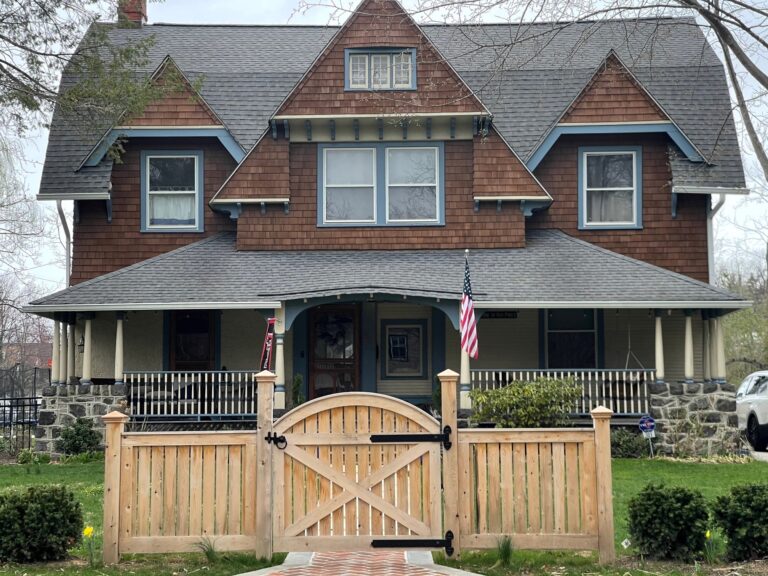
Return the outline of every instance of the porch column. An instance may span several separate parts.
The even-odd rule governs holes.
[[[76,348],[75,331],[75,324],[74,321],[68,325],[68,351],[67,374],[67,383],[73,382],[75,375],[75,352]]]
[[[286,406],[286,393],[285,370],[284,347],[285,325],[285,307],[275,310],[275,379],[274,402],[274,409],[277,414],[282,414]]]
[[[52,386],[59,383],[60,345],[60,321],[54,321],[53,336],[50,376]]]
[[[710,368],[711,381],[717,381],[719,376],[718,371],[718,362],[719,364],[717,345],[717,319],[713,317],[708,320],[709,328],[709,346]]]
[[[123,326],[126,314],[123,312],[116,312],[116,329],[115,352],[115,372],[114,374],[115,384],[123,384],[124,368],[124,341]]]
[[[656,378],[657,382],[663,382],[665,379],[664,352],[662,322],[663,310],[654,310],[655,320],[655,352]]]
[[[68,374],[69,349],[68,334],[68,326],[66,321],[60,323],[61,332],[60,339],[61,348],[60,355],[59,381],[64,384],[68,384],[67,374]]]
[[[692,323],[692,310],[685,310],[685,329],[684,352],[684,378],[687,383],[693,382],[694,372],[693,338]]]
[[[702,353],[703,375],[704,381],[710,381],[711,377],[710,332],[710,326],[707,314],[702,310]]]
[[[726,368],[726,360],[724,346],[724,334],[722,320],[721,318],[716,318],[716,337],[717,359],[717,373],[716,378],[723,384],[726,380],[727,375]]]
[[[84,385],[90,385],[92,381],[92,324],[93,314],[85,315],[84,336],[84,349],[83,356],[82,377],[79,382]]]
[[[459,384],[459,412],[465,415],[472,410],[471,400],[469,394],[471,387],[470,356],[463,348],[461,351],[460,375]]]

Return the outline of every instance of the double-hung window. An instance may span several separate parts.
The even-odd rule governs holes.
[[[442,177],[443,149],[442,144],[420,145],[387,144],[378,143],[358,146],[325,144],[319,146],[318,223],[323,226],[364,225],[441,225],[444,220],[444,197]]]
[[[345,89],[350,90],[414,90],[416,86],[416,51],[412,48],[376,48],[374,49],[346,49],[345,54]]]
[[[202,190],[203,178],[202,151],[171,152],[167,151],[150,152],[146,151],[142,153],[142,231],[165,231],[194,232],[203,230],[202,209],[203,192]]]
[[[642,227],[642,152],[640,147],[615,148],[597,147],[588,147],[579,149],[579,195],[580,229],[617,228],[637,229]]]

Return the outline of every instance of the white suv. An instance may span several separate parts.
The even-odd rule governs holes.
[[[738,390],[736,399],[738,422],[739,429],[746,431],[747,439],[755,451],[764,451],[768,445],[768,371],[760,371],[750,375],[743,381]]]

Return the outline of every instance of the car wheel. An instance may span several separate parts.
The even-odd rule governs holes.
[[[768,445],[768,434],[762,430],[755,416],[750,416],[747,426],[747,439],[755,451],[764,451]]]

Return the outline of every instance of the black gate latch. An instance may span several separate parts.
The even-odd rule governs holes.
[[[416,433],[410,434],[371,434],[370,439],[371,443],[403,443],[426,442],[441,442],[446,450],[450,450],[452,446],[450,436],[452,431],[450,426],[446,425],[443,429],[443,434]]]
[[[268,443],[273,443],[278,449],[283,450],[287,445],[287,441],[284,435],[278,436],[276,432],[271,432],[266,434],[265,441]]]
[[[445,533],[445,539],[380,539],[371,541],[371,547],[376,548],[443,548],[447,556],[452,556],[454,552],[453,544],[454,534],[450,530]]]

